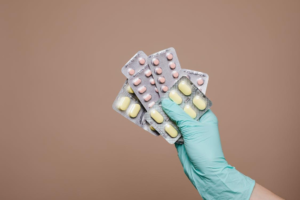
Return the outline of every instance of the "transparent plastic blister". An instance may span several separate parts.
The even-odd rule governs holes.
[[[180,72],[180,76],[185,75],[183,74],[187,75],[191,82],[196,86],[197,86],[200,91],[204,94],[206,94],[206,92],[208,84],[209,77],[208,74],[191,70],[187,69],[182,69]]]
[[[135,74],[148,65],[147,61],[147,57],[149,57],[142,51],[138,51],[122,68],[121,70],[124,75],[128,78],[132,77]]]
[[[153,135],[157,136],[160,134],[156,131],[155,131],[145,119],[145,115],[146,111],[136,96],[131,88],[128,83],[127,79],[121,90],[118,94],[112,106],[115,111],[119,113],[123,116],[152,134]]]
[[[171,86],[178,80],[181,68],[176,52],[174,48],[170,48],[163,50],[153,54],[148,57],[148,63],[151,70],[154,78],[156,82],[156,86],[158,89],[160,96],[161,96],[168,91]]]
[[[136,95],[144,107],[147,111],[155,104],[155,102],[159,100],[160,98],[158,91],[156,87],[154,77],[153,79],[152,73],[148,65],[128,79],[129,84]]]
[[[173,144],[181,137],[181,135],[178,128],[163,111],[161,105],[161,101],[159,101],[155,103],[155,105],[146,113],[145,114],[145,118],[148,123],[153,127],[155,128],[155,129],[168,143]],[[157,112],[160,116],[160,118],[159,120],[154,118],[153,115],[157,115]],[[169,130],[169,134],[168,132]]]

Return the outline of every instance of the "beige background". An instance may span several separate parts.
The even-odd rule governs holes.
[[[0,129],[0,200],[30,200],[135,199],[151,200],[156,199],[201,199],[192,185],[185,176],[173,145],[169,145],[162,138],[152,136],[113,111],[111,107],[113,101],[125,80],[120,68],[139,50],[143,50],[148,54],[170,47],[176,48],[182,67],[208,73],[210,77],[207,95],[213,102],[212,110],[218,116],[223,149],[228,162],[240,171],[286,199],[299,199],[300,160],[299,96],[300,48],[300,1],[292,1],[154,1],[0,1],[0,84],[1,92],[0,115],[1,124]]]

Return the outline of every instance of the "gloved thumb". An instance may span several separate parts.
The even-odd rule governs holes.
[[[163,99],[162,102],[162,107],[164,111],[169,117],[171,120],[175,122],[177,126],[180,130],[183,136],[186,132],[186,129],[189,127],[193,126],[197,126],[198,122],[190,117],[187,113],[183,112],[185,111],[175,103],[169,99]]]

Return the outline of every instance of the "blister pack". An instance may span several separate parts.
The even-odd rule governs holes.
[[[163,50],[153,54],[148,57],[148,62],[150,69],[152,72],[154,79],[156,82],[156,86],[158,89],[160,96],[164,96],[162,95],[167,92],[172,85],[178,80],[181,68],[176,52],[174,48],[170,48]]]
[[[138,51],[122,68],[121,70],[124,75],[128,78],[132,77],[134,75],[142,69],[148,65],[147,60],[147,55],[142,51]]]
[[[195,86],[197,86],[200,91],[204,94],[206,94],[206,91],[208,84],[209,77],[208,74],[191,70],[187,69],[182,69],[180,72],[180,76],[184,75],[185,74]]]
[[[129,84],[140,101],[143,105],[146,110],[148,111],[160,98],[158,91],[156,87],[155,81],[152,75],[152,73],[148,65],[128,79]]]
[[[134,93],[134,92],[128,83],[127,79],[121,90],[118,94],[113,104],[113,109],[132,122],[143,128],[145,130],[149,132],[153,135],[158,136],[159,134],[145,119],[144,114],[145,116],[146,111]]]
[[[180,106],[191,118],[197,120],[212,106],[212,102],[188,79],[185,74],[181,74],[177,82],[171,87],[169,91],[167,91],[163,98],[170,98],[174,102]],[[177,127],[169,118],[163,111],[161,107],[161,100],[155,103],[155,104],[145,115],[146,120],[171,144],[177,141],[180,137],[179,131]],[[181,138],[179,142],[182,140]]]

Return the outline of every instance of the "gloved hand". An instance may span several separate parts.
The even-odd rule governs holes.
[[[248,177],[242,174],[233,167],[228,164],[222,151],[218,128],[218,121],[215,115],[209,110],[197,121],[193,119],[187,114],[174,102],[168,99],[164,99],[162,102],[162,107],[165,112],[177,125],[184,139],[184,144],[175,144],[177,149],[179,158],[184,169],[184,172],[198,191],[204,200],[220,199],[229,200],[229,199],[248,200],[250,197],[255,184],[255,181]]]

